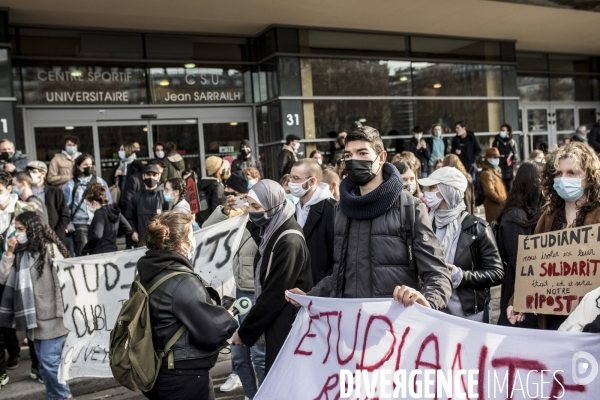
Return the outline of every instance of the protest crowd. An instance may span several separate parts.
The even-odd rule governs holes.
[[[57,378],[64,338],[69,332],[63,324],[63,298],[53,261],[144,247],[148,250],[137,262],[138,287],[132,285],[131,298],[142,288],[148,292],[152,342],[160,361],[158,375],[144,395],[150,399],[213,399],[215,394],[209,372],[230,338],[232,373],[218,390],[231,391],[241,386],[247,399],[253,399],[274,364],[301,306],[285,293],[343,299],[393,299],[408,307],[414,304],[482,324],[492,324],[491,288],[502,285],[499,325],[519,329],[533,329],[600,333],[600,308],[595,307],[600,288],[594,288],[568,316],[517,312],[515,304],[515,283],[518,278],[519,236],[545,233],[600,223],[600,158],[587,142],[586,129],[579,129],[568,143],[544,152],[538,149],[526,160],[522,160],[510,125],[504,124],[490,147],[483,148],[465,121],[457,121],[453,140],[443,141],[441,125],[414,128],[406,150],[389,157],[378,130],[358,123],[337,135],[328,153],[315,150],[304,159],[298,152],[302,138],[289,134],[278,155],[278,180],[266,179],[258,152],[247,139],[240,143],[238,158],[232,162],[214,155],[203,161],[204,177],[187,166],[174,143],[154,143],[154,158],[138,161],[138,143],[122,143],[118,150],[119,161],[108,182],[99,176],[93,155],[77,151],[81,142],[76,136],[64,137],[64,149],[48,163],[25,158],[9,140],[0,140],[0,305],[0,391],[20,361],[20,344],[15,332],[25,331],[31,357],[31,378],[43,383],[49,399],[72,399],[69,383],[61,384]],[[234,317],[233,307],[218,306],[209,287],[194,274],[193,261],[198,250],[193,233],[246,214],[248,219],[232,263],[237,299],[248,298],[254,303],[248,313]]]

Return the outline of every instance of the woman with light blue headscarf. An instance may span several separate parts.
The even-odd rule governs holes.
[[[295,219],[295,206],[286,199],[284,188],[273,180],[261,180],[252,187],[247,196],[250,218],[254,224],[260,227],[259,259],[255,271],[255,293],[256,303],[247,315],[232,340],[232,344],[251,346],[264,340],[266,344],[266,373],[268,373],[284,343],[295,319],[296,309],[291,303],[286,302],[285,293],[286,288],[299,288],[306,292],[313,287],[309,252],[305,242],[303,231]]]
[[[491,287],[502,284],[504,277],[504,271],[492,230],[487,222],[468,213],[464,201],[464,194],[467,187],[467,178],[455,167],[444,167],[435,171],[427,178],[417,180],[423,186],[425,199],[431,210],[429,216],[434,230],[443,250],[446,263],[451,273],[453,284],[453,292],[447,307],[444,311],[452,315],[480,322],[490,322],[491,312],[489,305]]]

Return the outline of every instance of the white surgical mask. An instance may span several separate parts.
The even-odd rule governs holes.
[[[165,154],[164,151],[156,151],[155,153],[156,157],[160,159],[164,158]]]
[[[437,193],[440,192],[426,192],[428,191],[424,192],[424,196],[427,206],[433,210],[437,210],[443,199],[437,197]]]
[[[30,173],[31,178],[34,185],[40,183],[41,179],[41,174],[39,173]]]
[[[321,165],[322,165],[322,159],[317,159],[318,164]]]
[[[541,163],[544,161],[544,157],[540,157],[542,156],[538,157],[535,159],[536,162]]]
[[[420,143],[420,141],[422,138],[422,134],[415,134],[414,136],[418,143],[419,141]]]
[[[500,162],[499,158],[493,158],[491,162],[491,164],[494,166],[498,166],[499,164],[499,160]]]
[[[119,150],[118,153],[118,155],[121,160],[125,160],[127,158],[126,156],[126,152],[123,150]]]
[[[305,189],[304,190],[303,185],[308,182],[311,178],[308,178],[307,180],[301,183],[295,183],[289,182],[288,185],[291,194],[298,198],[302,198],[310,189],[311,188]]]
[[[293,148],[296,152],[300,147],[300,143],[294,143],[293,146]]]
[[[1,195],[0,196],[0,204],[5,204],[8,200],[10,196],[10,193],[6,193]]]
[[[26,233],[27,232],[17,232],[15,235],[19,244],[24,244],[28,243],[28,239]]]

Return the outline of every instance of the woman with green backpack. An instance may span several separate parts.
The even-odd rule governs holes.
[[[143,394],[150,399],[214,399],[214,393],[209,371],[215,364],[220,350],[227,345],[226,340],[231,337],[238,327],[238,323],[226,309],[218,305],[214,305],[207,289],[201,280],[193,271],[192,261],[197,247],[193,236],[192,225],[194,218],[191,214],[176,212],[163,212],[148,224],[145,240],[148,251],[137,263],[140,283],[148,291],[160,280],[176,272],[181,272],[165,280],[149,295],[150,313],[152,324],[152,339],[156,353],[167,353],[162,359],[162,365],[152,389]],[[177,339],[169,346],[174,338]]]

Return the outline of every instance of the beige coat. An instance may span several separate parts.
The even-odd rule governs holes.
[[[47,175],[47,182],[51,185],[56,186],[61,188],[71,179],[73,170],[74,160],[77,157],[73,157],[73,159],[68,158],[66,155],[61,153],[56,155],[51,161],[49,167]]]
[[[489,223],[496,221],[499,214],[503,207],[507,197],[506,189],[501,175],[494,167],[484,162],[483,168],[480,174],[480,180],[481,188],[485,196],[483,203],[485,209],[486,221]]]

